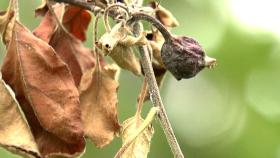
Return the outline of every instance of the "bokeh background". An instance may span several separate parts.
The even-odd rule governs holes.
[[[160,0],[161,4],[173,13],[180,23],[179,27],[172,30],[174,34],[191,36],[196,38],[203,46],[209,56],[217,58],[218,66],[213,70],[205,70],[193,79],[176,81],[169,73],[161,90],[164,103],[178,139],[186,158],[280,158],[280,37],[280,1],[276,0]],[[119,117],[120,123],[135,113],[136,101],[142,81],[124,70],[120,78],[119,101]],[[173,157],[158,121],[154,121],[155,134],[152,140],[151,150],[149,156],[151,158],[169,158]],[[34,9],[40,4],[40,0],[20,0],[20,20],[32,30],[38,25],[40,18],[34,18]],[[81,158],[111,158],[121,146],[121,138],[116,138],[110,145],[102,149],[98,149],[88,141],[86,154]],[[13,158],[18,157],[0,148],[0,158]],[[0,9],[4,10],[7,6],[9,0],[0,0]],[[0,43],[1,60],[5,53],[5,47]],[[152,103],[146,103],[143,116],[145,116]],[[91,31],[89,31],[89,41],[85,44],[92,47]]]

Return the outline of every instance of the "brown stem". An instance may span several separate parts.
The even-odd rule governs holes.
[[[105,9],[104,14],[104,23],[106,31],[106,32],[110,32],[111,30],[111,28],[109,24],[109,18],[108,20],[109,12],[110,10],[117,7],[118,8],[123,8],[121,9],[125,10],[126,14],[128,14],[128,8],[126,6],[119,4],[113,4],[111,5]]]
[[[139,46],[138,48],[141,57],[141,61],[148,84],[149,87],[150,97],[154,106],[159,108],[160,109],[158,117],[165,134],[167,139],[175,158],[184,158],[184,156],[178,143],[169,120],[165,109],[161,99],[158,86],[155,77],[148,51],[147,46]],[[135,35],[138,36],[141,32],[142,31],[139,22],[135,22],[133,30]]]
[[[132,17],[129,21],[128,19],[128,23],[133,23],[131,22],[142,20],[152,23],[152,25],[156,27],[161,33],[163,36],[166,42],[167,41],[171,41],[172,37],[171,33],[162,25],[160,21],[153,17],[147,14],[143,13],[134,13],[131,15]]]
[[[147,90],[148,86],[147,88],[147,80],[145,76],[143,83],[140,94],[137,106],[136,117],[140,117],[141,111],[142,111],[142,107],[144,102]]]
[[[98,36],[97,38],[98,34],[97,32],[98,26],[98,22],[100,18],[100,14],[97,14],[95,20],[93,28],[93,34],[94,38],[93,45],[93,49],[95,54],[96,60],[96,64],[98,72],[99,72],[100,68],[100,60],[98,50],[96,44],[98,40]]]
[[[94,11],[95,6],[94,6],[90,3],[85,2],[87,1],[77,0],[52,0],[59,3],[65,3],[77,6],[85,9],[90,11]]]

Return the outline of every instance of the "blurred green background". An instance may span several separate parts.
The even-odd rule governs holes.
[[[178,139],[186,158],[280,158],[280,39],[280,27],[279,12],[280,2],[275,0],[160,0],[161,4],[173,13],[180,23],[179,27],[172,30],[175,34],[195,37],[202,45],[209,56],[215,57],[218,61],[218,66],[213,70],[205,70],[193,79],[176,81],[169,73],[161,90],[164,103]],[[120,78],[119,101],[119,121],[123,121],[134,114],[136,101],[142,81],[124,70]],[[158,121],[154,121],[155,133],[151,145],[150,158],[169,158],[173,157]],[[35,19],[33,10],[40,4],[40,0],[20,0],[20,20],[32,30],[38,25],[40,18]],[[98,149],[88,141],[87,150],[83,158],[111,158],[121,146],[121,138],[116,138],[111,144],[102,149]],[[0,153],[0,158],[12,158],[17,157],[1,148]],[[4,10],[7,6],[8,0],[0,0],[0,9]],[[5,53],[5,48],[1,43],[0,48],[1,59]],[[146,102],[143,117],[152,105]],[[91,38],[85,45],[91,46]]]

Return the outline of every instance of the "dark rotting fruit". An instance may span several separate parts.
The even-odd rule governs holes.
[[[161,55],[163,62],[166,67],[174,76],[177,80],[179,80],[183,78],[187,79],[193,77],[204,68],[206,67],[210,67],[214,64],[216,60],[206,56],[204,51],[198,42],[194,39],[189,37],[181,36],[179,37],[172,37],[172,39],[165,42],[162,47],[161,51]]]

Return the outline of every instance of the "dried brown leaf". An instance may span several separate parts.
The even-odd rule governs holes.
[[[102,147],[108,144],[113,140],[114,136],[119,129],[120,128],[117,117],[117,106],[118,102],[117,97],[117,90],[119,85],[116,77],[119,70],[119,68],[115,65],[100,66],[102,67],[99,70],[97,66],[84,74],[81,81],[80,90],[80,97],[82,113],[82,118],[84,126],[85,135],[90,138],[97,147]]]
[[[72,74],[76,85],[77,87],[80,83],[81,78],[83,73],[93,67],[94,67],[95,63],[95,58],[93,54],[92,50],[88,49],[89,48],[84,47],[82,43],[71,35],[67,33],[60,29],[56,31],[56,32],[52,37],[50,44],[55,50],[56,52],[61,58],[69,67]]]
[[[76,6],[75,6],[70,5],[65,8],[65,11],[63,19],[63,24],[68,31],[77,38],[81,40],[81,41],[85,41],[86,39],[86,31],[91,20],[91,16],[89,12],[88,11]]]
[[[13,31],[12,37],[8,47],[8,52],[4,60],[4,63],[2,68],[3,78],[13,89],[20,104],[26,116],[36,141],[40,152],[42,156],[53,155],[76,155],[82,153],[85,146],[85,142],[83,136],[83,132],[80,107],[79,102],[79,94],[67,65],[58,57],[53,49],[46,43],[36,37],[22,25],[18,22],[16,22]]]
[[[143,126],[143,125],[145,121],[141,118],[142,117],[137,115],[135,116],[130,118],[124,121],[122,125],[121,132],[122,139],[123,145],[127,144],[129,145],[121,155],[121,158],[146,158],[150,149],[150,144],[154,131],[153,127],[149,124]],[[146,122],[151,122],[154,116],[149,116],[149,113],[146,120]],[[158,109],[152,109],[151,111],[155,113]],[[134,135],[138,133],[137,137]]]
[[[41,23],[33,32],[36,36],[47,42],[54,48],[56,52],[61,58],[69,67],[74,80],[77,87],[80,83],[80,81],[83,73],[91,68],[95,65],[95,58],[91,49],[89,49],[83,46],[82,42],[60,26],[55,19],[54,15],[49,12],[47,12],[44,18]],[[54,10],[58,17],[60,17],[64,6],[62,5],[54,5]],[[68,12],[64,13],[64,17],[70,18],[76,15]]]
[[[156,18],[165,26],[168,27],[175,27],[179,25],[179,22],[177,20],[170,11],[160,5],[159,4],[159,3],[155,1],[151,1],[149,5],[154,9],[155,9]]]
[[[58,24],[57,24],[56,20],[53,15],[49,12],[51,11],[46,11],[46,12],[38,27],[33,30],[33,34],[38,37],[44,41],[48,43],[50,42],[51,38],[57,29]],[[53,6],[55,14],[58,14],[56,15],[61,16],[62,12],[62,9],[63,5],[58,5],[60,4]]]
[[[135,55],[133,51],[133,48],[122,45],[117,45],[109,55],[120,67],[129,71],[130,71],[134,74],[138,76],[141,75],[141,66],[139,60]]]
[[[40,156],[37,145],[36,144],[34,138],[28,125],[15,98],[14,97],[12,90],[7,86],[3,80],[1,80],[0,83],[0,117],[1,115],[0,122],[0,146],[17,154],[21,155],[25,157],[40,157]]]

